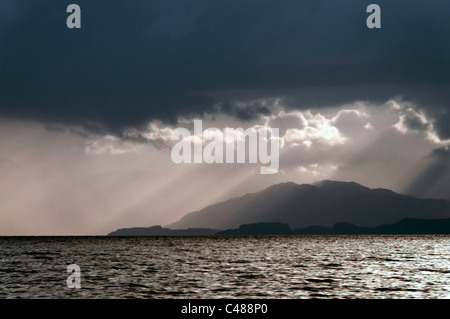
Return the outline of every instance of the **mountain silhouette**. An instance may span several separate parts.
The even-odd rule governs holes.
[[[119,229],[108,234],[108,236],[211,236],[215,235],[222,236],[242,236],[277,235],[356,235],[407,234],[450,234],[450,218],[444,219],[419,219],[407,218],[393,224],[385,224],[375,227],[363,227],[343,222],[336,223],[331,227],[313,226],[291,230],[288,224],[272,222],[274,223],[266,222],[240,225],[238,229],[229,229],[221,231],[212,229],[199,228],[183,229],[170,229],[159,226],[155,226],[144,228],[140,227]]]
[[[291,182],[273,185],[259,192],[248,194],[209,206],[201,210],[187,214],[178,221],[166,226],[172,229],[201,228],[224,229],[234,229],[243,224],[251,224],[265,222],[272,222],[288,224],[292,229],[310,227],[331,227],[340,222],[353,224],[359,227],[374,227],[384,224],[392,224],[406,218],[435,219],[450,218],[450,201],[439,199],[421,199],[396,193],[386,189],[370,189],[354,182],[341,182],[325,180],[311,185],[305,184],[299,185]]]
[[[164,228],[158,225],[159,226],[144,227],[122,228],[112,232],[107,235],[110,236],[209,236],[213,235],[220,230],[214,229],[197,228],[181,229],[172,229]]]
[[[450,218],[446,219],[429,220],[423,219],[416,219],[408,218],[393,224],[377,226],[372,228],[368,227],[362,227],[343,222],[337,223],[332,227],[313,226],[305,228],[291,230],[287,224],[277,223],[260,223],[240,225],[239,229],[231,229],[215,233],[217,235],[223,236],[244,235],[249,235],[253,236],[262,235],[362,235],[366,234],[370,235],[377,234],[450,234]]]
[[[215,234],[217,235],[289,235],[293,234],[291,229],[288,224],[278,223],[256,223],[254,224],[246,224],[240,225],[238,229],[231,229],[222,231]]]

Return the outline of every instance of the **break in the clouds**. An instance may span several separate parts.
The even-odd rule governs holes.
[[[393,101],[392,100],[391,105],[399,112],[399,120],[394,127],[400,132],[404,134],[423,134],[430,140],[436,144],[441,145],[447,145],[450,143],[450,139],[445,139],[446,135],[441,133],[436,130],[436,120],[432,118],[427,117],[424,111],[416,108],[406,103],[404,105],[400,105]]]

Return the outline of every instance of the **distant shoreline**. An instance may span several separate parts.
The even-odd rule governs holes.
[[[386,224],[375,227],[363,227],[341,222],[336,224],[332,227],[314,226],[296,229],[291,229],[289,225],[284,223],[268,222],[245,224],[240,225],[238,229],[219,230],[204,228],[174,229],[164,228],[160,226],[154,226],[146,228],[141,227],[137,228],[123,228],[110,233],[106,236],[270,236],[283,235],[287,236],[298,235],[437,235],[439,234],[446,235],[450,234],[450,218],[444,219],[421,219],[407,218],[399,221],[393,224]]]
[[[84,238],[88,239],[97,238],[101,239],[120,238],[211,238],[230,238],[237,237],[235,238],[251,237],[255,238],[262,237],[260,238],[269,237],[340,237],[338,236],[345,237],[350,236],[361,237],[370,236],[377,237],[410,236],[450,236],[450,233],[435,234],[431,233],[424,233],[422,234],[298,234],[276,235],[200,235],[130,235],[56,235],[4,235],[0,236],[0,239],[36,239],[41,238],[45,239],[60,238]]]
[[[242,224],[237,228],[224,230],[204,228],[172,229],[160,226],[142,227],[122,228],[105,235],[0,235],[0,238],[28,238],[89,237],[89,238],[96,237],[102,238],[115,237],[213,237],[236,236],[318,236],[375,235],[379,236],[392,235],[450,235],[450,218],[442,219],[424,219],[406,218],[392,224],[385,224],[374,227],[365,227],[343,222],[335,223],[332,227],[318,226],[312,226],[296,229],[292,229],[288,224],[275,222],[266,222],[246,224]]]

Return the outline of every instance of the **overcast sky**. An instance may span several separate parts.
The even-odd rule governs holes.
[[[289,1],[257,0],[65,1],[15,1],[0,1],[0,235],[59,235],[105,234],[117,228],[172,223],[189,212],[231,197],[260,190],[272,184],[287,181],[310,183],[324,179],[354,181],[369,187],[380,187],[420,197],[450,198],[450,4],[449,0],[369,1],[333,0]],[[203,127],[267,127],[280,129],[280,169],[276,175],[259,175],[260,164],[173,164],[170,155],[172,130],[178,126],[192,128],[193,119],[203,119]],[[68,29],[66,7],[74,2],[81,6],[81,29]],[[372,2],[381,6],[381,29],[368,29],[366,8]]]

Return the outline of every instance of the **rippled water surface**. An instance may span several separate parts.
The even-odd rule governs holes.
[[[450,236],[275,236],[271,237],[135,237],[125,238],[103,237],[18,237],[0,238],[0,298],[450,298]],[[69,264],[78,264],[81,269],[81,289],[67,289],[66,279],[69,275],[66,269]]]

